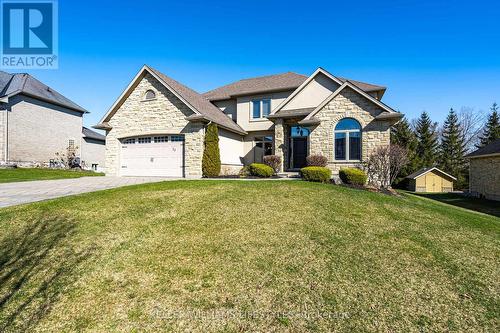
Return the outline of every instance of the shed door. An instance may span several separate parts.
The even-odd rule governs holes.
[[[432,173],[425,174],[426,178],[426,192],[442,192],[442,180],[439,176]]]
[[[130,138],[122,140],[120,174],[122,176],[152,176],[175,177],[183,177],[184,165],[184,137],[176,135],[166,136],[153,136]]]

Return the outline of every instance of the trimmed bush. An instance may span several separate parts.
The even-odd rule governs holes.
[[[365,184],[367,180],[367,176],[365,172],[359,169],[355,168],[343,168],[345,169],[340,169],[339,174],[340,179],[346,184],[357,185],[363,185]]]
[[[328,162],[328,158],[320,154],[314,154],[312,155],[307,156],[306,160],[307,162],[307,166],[311,166],[326,167]]]
[[[210,123],[207,127],[204,139],[204,148],[202,162],[202,172],[204,177],[215,177],[219,176],[221,169],[218,129],[216,123]]]
[[[266,155],[268,156],[264,156],[263,159],[264,164],[269,166],[273,169],[275,173],[278,173],[280,169],[281,163],[281,157],[280,157],[276,155]]]
[[[250,176],[251,174],[249,166],[244,166],[239,172],[239,177],[243,177],[242,178]]]
[[[270,177],[274,174],[274,170],[269,166],[264,164],[257,163],[253,163],[249,165],[249,167],[251,175],[261,177]]]
[[[316,182],[327,182],[330,180],[331,176],[331,170],[325,167],[313,166],[309,166],[301,169],[301,174],[303,179],[307,181]]]

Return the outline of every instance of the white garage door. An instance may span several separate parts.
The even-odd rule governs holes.
[[[121,176],[152,176],[175,177],[183,177],[184,165],[184,137],[179,135],[166,135],[162,136],[149,136],[123,139],[121,142]]]

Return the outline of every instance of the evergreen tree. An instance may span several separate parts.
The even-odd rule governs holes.
[[[493,103],[491,109],[491,113],[488,117],[488,120],[485,126],[483,133],[479,139],[480,141],[479,145],[476,147],[481,148],[495,140],[500,138],[500,127],[499,108],[497,103]]]
[[[214,177],[219,176],[221,168],[219,142],[218,129],[216,123],[211,123],[207,126],[204,141],[204,148],[202,162],[202,172],[204,177]]]
[[[415,133],[417,140],[417,145],[416,149],[417,155],[419,159],[419,167],[431,167],[435,165],[437,154],[437,150],[438,142],[437,144],[436,126],[431,120],[426,111],[424,111],[419,118],[416,123],[415,129]]]
[[[403,178],[415,171],[416,171],[419,165],[419,160],[417,154],[416,155],[417,141],[416,136],[412,130],[410,125],[406,118],[404,118],[391,128],[391,144],[395,144],[404,148],[407,150],[409,162],[401,170],[397,178]]]
[[[446,172],[456,177],[457,177],[457,186],[460,187],[464,185],[466,169],[466,165],[464,156],[465,154],[465,146],[462,128],[456,112],[451,108],[444,123],[441,136],[440,155],[440,167]]]

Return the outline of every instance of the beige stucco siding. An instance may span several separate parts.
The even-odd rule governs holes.
[[[213,103],[216,106],[235,122],[237,122],[237,103],[235,99],[231,99],[229,100],[217,101]]]
[[[310,135],[309,154],[322,154],[328,158],[328,166],[336,175],[342,167],[361,167],[361,162],[354,162],[336,161],[334,157],[334,128],[339,121],[344,118],[354,118],[361,124],[362,130],[362,160],[365,161],[378,147],[387,146],[390,142],[390,126],[389,122],[381,121],[375,121],[374,117],[380,114],[383,111],[376,105],[350,88],[346,88],[319,111],[315,118],[319,119],[321,123],[313,128]]]
[[[266,119],[252,119],[251,115],[252,109],[252,100],[259,99],[264,99],[268,98],[271,99],[271,111],[273,110],[293,92],[293,90],[289,90],[291,91],[280,92],[269,94],[265,94],[246,96],[237,98],[237,123],[246,131],[263,131],[272,129],[273,123]]]
[[[340,85],[325,75],[320,73],[292,99],[283,107],[283,110],[291,110],[296,109],[316,107],[338,88]]]
[[[240,135],[227,131],[228,130],[219,129],[219,143],[221,164],[242,166],[243,148],[243,137]]]
[[[185,176],[189,178],[196,178],[201,177],[201,164],[203,148],[204,126],[199,123],[190,123],[184,118],[195,113],[190,109],[170,91],[161,84],[149,73],[143,78],[108,122],[112,128],[107,132],[106,141],[106,175],[119,175],[120,165],[120,154],[121,150],[120,139],[126,137],[153,134],[183,134],[185,138]],[[145,101],[144,96],[149,88],[156,92],[156,99]]]
[[[74,140],[74,145],[81,148],[82,113],[20,95],[10,98],[8,105],[3,106],[6,110],[0,111],[2,133],[1,138],[2,154],[0,159],[16,162],[26,162],[45,163],[56,157],[56,153],[65,153],[70,140]]]
[[[470,176],[469,181],[470,187],[470,191],[481,195],[488,199],[500,201],[500,155],[495,156],[474,158],[470,158]]]

